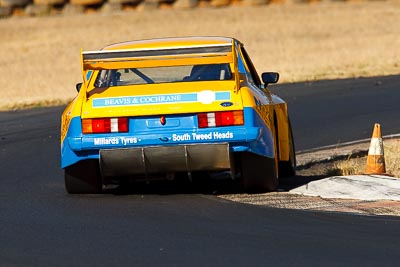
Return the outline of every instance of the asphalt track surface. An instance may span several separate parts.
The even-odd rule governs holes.
[[[329,145],[337,145],[356,140],[371,138],[375,122],[381,124],[382,135],[400,134],[400,76],[388,76],[371,78],[338,80],[278,85],[271,86],[272,91],[283,98],[288,102],[289,114],[291,118],[296,144],[296,150],[304,150]]]
[[[64,190],[62,171],[59,167],[59,120],[62,107],[0,113],[0,266],[274,266],[398,266],[400,251],[400,217],[378,217],[267,208],[223,201],[214,196],[214,188],[169,185],[158,187],[148,187],[128,192],[113,191],[103,195],[67,195]],[[400,96],[399,77],[335,81],[323,81],[310,84],[276,85],[273,90],[280,93],[290,104],[290,112],[298,149],[306,149],[369,136],[375,121],[380,122],[385,133],[399,133]]]

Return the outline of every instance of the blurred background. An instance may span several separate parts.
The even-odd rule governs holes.
[[[281,74],[281,83],[288,83],[321,80],[392,75],[400,74],[400,0],[374,1],[361,1],[241,0],[71,0],[0,0],[0,91],[1,95],[0,110],[16,109],[29,107],[65,104],[76,95],[75,84],[81,81],[80,50],[98,50],[111,43],[141,39],[180,36],[225,36],[234,37],[243,42],[258,72],[277,71]]]

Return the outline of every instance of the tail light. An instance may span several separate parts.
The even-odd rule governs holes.
[[[94,119],[82,119],[82,131],[84,134],[97,133],[119,133],[128,132],[128,118],[98,118]]]
[[[216,112],[202,113],[198,114],[198,127],[200,128],[217,127],[226,126],[243,125],[244,123],[243,110],[238,110],[240,111],[230,111]]]

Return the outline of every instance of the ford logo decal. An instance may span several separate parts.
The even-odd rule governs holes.
[[[233,103],[231,102],[222,102],[220,105],[223,107],[229,107],[233,105]]]

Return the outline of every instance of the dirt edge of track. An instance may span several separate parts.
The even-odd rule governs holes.
[[[309,196],[291,193],[290,190],[313,181],[329,177],[329,176],[323,173],[333,164],[339,160],[342,160],[350,155],[356,155],[360,157],[366,157],[368,150],[369,142],[365,140],[363,142],[337,147],[330,147],[314,151],[299,153],[297,157],[298,169],[296,177],[292,177],[282,180],[279,188],[276,192],[272,192],[259,194],[222,194],[217,197],[231,201],[255,205],[278,208],[308,210],[315,211],[336,212],[369,215],[373,215],[400,216],[400,201],[388,200],[379,200],[375,201],[355,199],[324,198],[316,196]],[[393,138],[385,141],[385,143],[398,142],[398,139]]]

